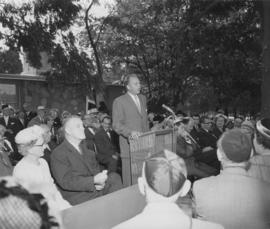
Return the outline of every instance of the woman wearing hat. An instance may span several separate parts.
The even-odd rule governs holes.
[[[25,129],[21,131],[16,135],[15,140],[18,146],[19,152],[24,156],[18,163],[15,167],[13,172],[13,176],[16,177],[25,188],[34,193],[40,193],[48,200],[49,206],[57,211],[65,209],[71,206],[67,201],[63,199],[60,193],[57,189],[51,176],[50,172],[49,167],[45,159],[41,158],[44,154],[44,130],[39,126],[35,125]]]

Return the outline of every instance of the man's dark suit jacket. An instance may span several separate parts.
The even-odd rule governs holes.
[[[85,139],[87,147],[87,148],[93,151],[97,150],[95,148],[95,136],[86,126],[84,132],[85,132],[86,140]]]
[[[216,147],[217,149],[217,145],[216,144],[218,139],[214,135],[209,132],[208,132],[201,128],[200,131],[199,130],[197,137],[198,135],[199,144],[202,148],[210,146],[215,149]]]
[[[18,127],[19,131],[24,129],[25,127],[26,129],[26,122],[24,118],[23,123],[18,119],[17,118],[18,123]]]
[[[115,99],[113,103],[113,129],[119,134],[119,138],[121,153],[121,157],[129,157],[129,149],[128,138],[132,131],[137,131],[143,133],[149,131],[149,126],[147,114],[147,110],[146,97],[140,94],[138,96],[140,101],[141,109],[140,113],[135,103],[130,95],[127,93]]]
[[[0,120],[0,124],[6,127],[6,129],[8,129],[12,130],[13,133],[6,132],[5,134],[5,138],[6,137],[9,142],[10,140],[10,142],[12,146],[14,151],[17,151],[17,149],[15,141],[15,137],[16,135],[20,130],[18,123],[19,121],[15,118],[9,117],[7,126],[4,119],[4,117],[1,117]]]
[[[199,132],[198,133],[199,145],[201,146],[201,150],[202,149],[209,146],[213,148],[214,149],[207,152],[203,152],[200,154],[196,156],[197,160],[207,164],[212,167],[216,168],[218,171],[220,168],[220,163],[217,158],[216,152],[217,144],[217,140],[218,140],[214,135],[209,132],[208,132],[201,128]]]
[[[4,117],[1,117],[0,120],[0,124],[6,127],[6,129],[11,129],[13,132],[13,134],[11,134],[7,132],[6,131],[5,136],[9,139],[7,140],[11,140],[8,138],[10,138],[14,139],[16,135],[19,131],[19,129],[18,120],[15,118],[9,117],[7,126],[4,119]]]
[[[94,137],[95,144],[97,149],[97,160],[98,160],[100,164],[104,165],[109,171],[114,171],[114,173],[117,169],[117,160],[113,159],[112,157],[113,155],[117,155],[118,157],[117,147],[113,144],[112,139],[111,140],[102,126],[97,132]],[[110,132],[111,138],[113,138],[113,135],[111,131]]]
[[[32,111],[30,111],[27,115],[27,112],[25,112],[25,121],[26,121],[25,125],[27,126],[30,121],[35,117],[37,116],[37,113]]]
[[[220,131],[215,125],[212,131],[212,133],[217,139],[218,140],[220,138],[223,133],[223,131]]]
[[[68,201],[73,205],[81,203],[87,201],[96,197],[100,195],[96,190],[94,184],[94,176],[100,172],[100,168],[96,160],[94,152],[89,150],[86,145],[84,140],[81,145],[82,155],[65,139],[58,147],[56,147],[51,156],[51,168],[52,174],[56,182],[59,187],[64,199]]]

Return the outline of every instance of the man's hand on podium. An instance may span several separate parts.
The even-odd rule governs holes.
[[[136,131],[132,131],[129,137],[130,140],[138,140],[138,139],[141,134],[141,133]]]

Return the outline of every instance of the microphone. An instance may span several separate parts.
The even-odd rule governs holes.
[[[173,110],[169,107],[164,104],[162,104],[162,108],[163,108],[169,112],[173,114],[175,114]]]

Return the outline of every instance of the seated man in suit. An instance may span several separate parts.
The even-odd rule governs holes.
[[[26,114],[22,111],[18,111],[17,115],[18,123],[19,130],[21,130],[25,128],[26,128]]]
[[[8,105],[6,104],[2,106],[3,117],[0,118],[0,125],[3,125],[6,129],[5,136],[7,140],[11,143],[12,149],[14,153],[10,154],[11,162],[14,164],[23,157],[18,153],[17,147],[15,141],[15,137],[18,132],[20,131],[18,123],[19,122],[16,118],[12,117],[10,117],[10,109]]]
[[[198,139],[198,142],[201,147],[201,153],[195,155],[198,161],[202,162],[218,170],[220,169],[220,164],[217,158],[216,151],[216,146],[217,140],[216,136],[212,134],[210,130],[211,130],[212,123],[211,119],[206,116],[204,116],[200,118],[201,127],[197,135]]]
[[[140,192],[145,196],[147,204],[142,213],[141,213],[125,222],[124,222],[113,228],[116,229],[160,229],[187,229],[191,228],[196,229],[214,229],[223,228],[221,225],[194,219],[185,214],[183,210],[179,208],[176,202],[179,197],[185,196],[190,189],[191,184],[189,180],[187,180],[187,170],[184,161],[174,153],[166,150],[165,150],[153,155],[144,162],[142,173],[142,177],[138,178],[138,184]]]
[[[28,103],[24,103],[23,106],[23,110],[25,113],[25,125],[27,128],[28,123],[35,117],[37,116],[37,113],[33,111],[32,110],[32,106]]]
[[[87,148],[97,153],[97,151],[95,143],[95,135],[98,130],[99,130],[100,126],[100,124],[98,118],[94,116],[88,114],[83,117],[83,123],[85,128],[84,133],[85,133],[86,141]]]
[[[196,181],[193,186],[193,192],[195,199],[197,213],[204,219],[222,224],[227,229],[241,229],[270,228],[270,222],[269,218],[270,212],[270,197],[269,192],[270,188],[270,184],[253,178],[249,176],[247,169],[252,149],[252,145],[250,140],[247,135],[243,133],[240,129],[235,129],[226,132],[222,135],[218,143],[218,148],[217,152],[218,158],[221,162],[223,169],[219,175],[206,178]]]
[[[44,106],[38,106],[37,109],[37,116],[36,116],[30,120],[28,124],[26,125],[29,127],[34,126],[32,125],[37,125],[44,124],[45,122],[45,120],[46,110]]]
[[[105,194],[118,190],[122,187],[121,179],[119,175],[115,173],[107,173],[107,170],[101,171],[95,156],[95,153],[87,148],[84,140],[85,138],[83,123],[79,117],[75,116],[67,119],[63,128],[65,139],[53,152],[51,156],[51,170],[54,178],[64,198],[67,200],[73,205],[79,204]]]
[[[101,127],[97,132],[94,137],[95,144],[97,149],[97,159],[101,165],[105,166],[105,167],[108,171],[115,172],[117,171],[118,162],[119,158],[119,154],[116,147],[114,142],[113,141],[113,133],[111,129],[111,125],[112,119],[108,116],[104,116],[101,121]]]

